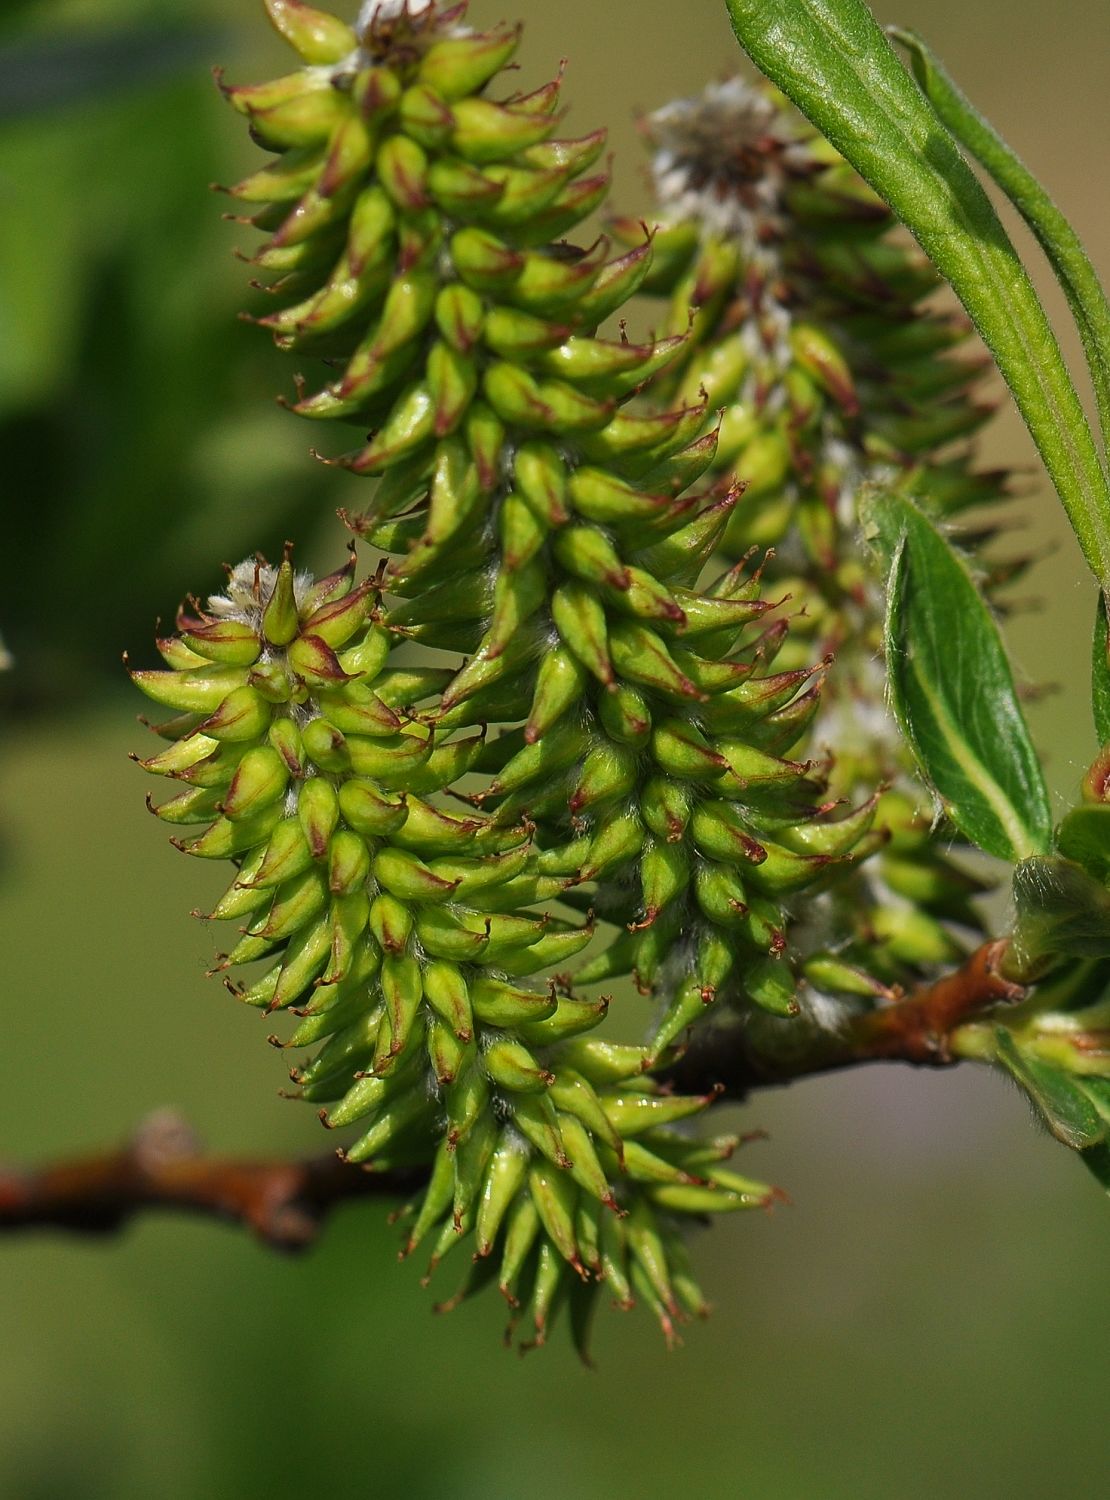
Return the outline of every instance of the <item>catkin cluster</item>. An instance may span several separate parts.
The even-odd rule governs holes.
[[[836,952],[814,951],[803,966],[814,987],[842,999],[891,992],[961,954],[965,938],[982,930],[972,900],[985,886],[948,856],[962,842],[952,828],[938,824],[884,704],[881,640],[884,600],[868,569],[857,517],[857,498],[868,482],[902,490],[980,555],[1001,528],[995,517],[1009,495],[1007,473],[978,470],[971,440],[992,411],[975,393],[991,362],[964,352],[971,326],[929,297],[940,285],[936,273],[896,224],[888,208],[775,88],[734,78],[661,108],[643,122],[656,195],[653,261],[642,290],[664,300],[663,333],[689,331],[675,359],[651,381],[651,398],[664,404],[702,393],[722,416],[711,474],[746,491],[719,544],[724,555],[742,557],[754,546],[772,549],[764,570],[768,585],[791,596],[794,612],[783,665],[802,666],[813,652],[837,657],[813,736],[836,749],[830,789],[846,797],[885,783],[875,822],[891,831],[890,842],[854,881],[840,883],[835,910],[824,915],[836,936]],[[977,563],[985,587],[994,592],[1022,574],[1026,559]],[[610,225],[618,240],[632,245],[642,232],[638,219],[617,218]]]
[[[929,832],[911,802],[879,801],[859,769],[830,791],[835,761],[815,738],[832,635],[815,647],[811,601],[860,601],[842,493],[861,473],[854,457],[835,481],[825,469],[863,433],[852,424],[865,398],[819,319],[763,327],[755,249],[727,222],[681,222],[582,247],[566,238],[604,198],[603,133],[559,138],[558,85],[494,97],[520,32],[464,28],[462,6],[368,4],[355,27],[290,0],[266,0],[270,16],[303,65],[274,83],[224,91],[273,160],[231,191],[267,238],[251,262],[270,279],[273,310],[259,319],[285,349],[327,360],[325,384],[297,391],[300,415],[357,424],[364,439],[339,463],[376,481],[352,530],[381,560],[374,577],[356,584],[354,563],[320,581],[258,561],[233,569],[226,589],[159,643],[167,669],[132,674],[146,694],[178,714],[159,730],[171,744],[142,765],[186,787],[154,810],[167,822],[207,824],[186,852],[235,861],[235,879],[210,916],[243,928],[219,968],[263,965],[237,993],[245,1003],[298,1018],[285,1047],[318,1047],[293,1078],[331,1127],[357,1127],[343,1154],[367,1168],[426,1167],[429,1185],[407,1213],[405,1250],[428,1244],[433,1265],[462,1243],[473,1256],[460,1296],[494,1279],[540,1340],[563,1299],[580,1340],[601,1289],[622,1307],[643,1299],[666,1330],[705,1307],[687,1266],[680,1227],[713,1212],[769,1204],[774,1192],[727,1167],[737,1137],[696,1135],[686,1123],[716,1097],[675,1094],[665,1074],[691,1030],[717,1014],[780,1027],[813,1024],[815,986],[874,1003],[891,981],[807,914],[859,907],[857,867],[889,845],[928,869]],[[752,545],[779,539],[797,529],[807,611],[799,634]],[[670,331],[643,344],[598,335],[599,327],[641,289],[671,294]],[[612,1004],[595,987],[627,976],[640,992]],[[893,295],[921,294],[920,269]]]

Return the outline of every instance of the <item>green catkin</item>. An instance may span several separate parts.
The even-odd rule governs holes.
[[[465,1280],[460,1298],[495,1276],[509,1298],[532,1299],[528,1322],[540,1343],[562,1304],[581,1330],[600,1288],[625,1307],[639,1294],[672,1336],[675,1320],[705,1306],[675,1245],[681,1217],[769,1204],[772,1190],[689,1166],[698,1139],[671,1127],[713,1103],[673,1096],[655,1075],[688,1029],[724,1008],[786,1026],[803,963],[843,982],[843,973],[791,941],[797,897],[834,903],[857,865],[884,845],[872,798],[853,809],[829,796],[828,762],[807,752],[825,669],[802,664],[758,564],[702,569],[742,526],[745,501],[725,482],[710,397],[681,384],[710,327],[708,317],[645,345],[598,336],[599,324],[682,261],[674,244],[641,236],[621,254],[565,240],[605,195],[604,133],[556,138],[558,84],[496,100],[494,80],[518,47],[518,30],[465,31],[462,8],[367,6],[356,29],[292,0],[267,0],[270,17],[305,65],[272,85],[224,90],[274,160],[232,190],[268,237],[253,261],[274,283],[263,326],[300,359],[326,358],[326,384],[298,392],[297,413],[358,424],[365,440],[338,462],[374,481],[354,531],[387,559],[372,583],[355,584],[353,563],[324,581],[249,562],[161,648],[167,670],[132,674],[145,693],[181,716],[162,729],[172,746],[142,764],[187,788],[155,810],[168,821],[209,825],[182,848],[239,866],[214,915],[248,925],[219,968],[266,964],[242,999],[301,1017],[289,1043],[321,1047],[296,1076],[329,1125],[356,1128],[345,1154],[356,1163],[424,1162],[432,1183],[411,1211],[408,1250],[426,1243],[433,1267],[469,1234],[489,1272]],[[596,1037],[609,1005],[572,992],[566,970],[590,942],[574,985],[628,975],[657,1002],[643,1047]],[[739,253],[719,244],[693,291],[735,283]],[[783,467],[782,428],[761,422],[765,492]],[[447,666],[414,665],[391,654],[405,641],[456,654]],[[652,379],[674,399],[650,406],[636,395]]]
[[[792,630],[777,658],[781,667],[805,669],[805,650],[838,658],[811,741],[837,748],[829,791],[851,798],[881,782],[896,782],[872,815],[890,844],[852,880],[839,882],[822,926],[836,934],[836,953],[816,952],[804,965],[809,986],[842,1000],[912,983],[962,950],[962,935],[980,932],[980,920],[970,900],[985,888],[947,857],[960,838],[942,823],[907,772],[906,756],[884,705],[878,664],[883,602],[866,572],[856,516],[856,496],[868,481],[903,488],[959,537],[965,511],[1006,501],[1009,476],[977,471],[969,441],[991,412],[973,396],[989,362],[963,353],[972,330],[956,316],[921,302],[937,285],[933,270],[901,236],[887,207],[775,88],[734,78],[659,110],[646,121],[659,219],[645,291],[668,300],[664,331],[690,330],[678,357],[654,378],[649,392],[658,404],[706,397],[719,438],[710,473],[746,491],[715,543],[726,557],[743,558],[754,544],[778,549],[765,568],[765,587],[791,595]],[[1026,563],[985,565],[987,586],[1013,581]],[[998,530],[988,507],[967,539],[981,548]],[[616,219],[610,226],[617,240],[632,245],[642,232],[637,219]],[[820,848],[823,832],[800,830],[789,846]]]

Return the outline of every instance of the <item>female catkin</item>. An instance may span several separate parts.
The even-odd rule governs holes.
[[[274,160],[231,191],[268,238],[252,261],[271,281],[273,310],[259,319],[285,349],[328,359],[328,383],[300,390],[294,409],[306,418],[357,422],[369,435],[339,463],[376,481],[354,532],[385,557],[373,580],[356,585],[354,562],[320,582],[258,562],[233,569],[227,589],[161,643],[167,671],[134,673],[138,686],[180,715],[161,728],[171,746],[142,764],[187,786],[159,816],[208,825],[186,851],[236,861],[236,878],[211,915],[246,925],[219,968],[269,964],[239,998],[299,1017],[287,1046],[319,1045],[293,1079],[332,1127],[358,1126],[345,1154],[354,1164],[427,1167],[429,1187],[409,1215],[405,1251],[426,1245],[434,1265],[474,1232],[478,1258],[460,1296],[495,1277],[513,1305],[529,1300],[537,1339],[568,1297],[576,1330],[603,1283],[621,1306],[640,1296],[666,1329],[704,1308],[678,1243],[681,1218],[769,1203],[772,1192],[724,1167],[736,1138],[697,1139],[683,1123],[715,1097],[678,1098],[659,1075],[688,1030],[719,1011],[787,1018],[797,1009],[788,906],[836,884],[882,843],[872,797],[853,810],[827,796],[827,764],[797,755],[818,710],[825,664],[783,667],[789,632],[755,565],[705,567],[747,504],[738,485],[713,481],[718,435],[701,392],[651,410],[636,393],[689,356],[686,330],[641,345],[597,333],[644,283],[655,251],[648,235],[613,258],[604,238],[584,249],[565,239],[602,200],[604,133],[557,138],[558,81],[527,95],[486,96],[520,41],[517,29],[464,30],[461,7],[368,5],[355,28],[291,0],[268,0],[269,14],[304,65],[275,83],[224,91]],[[630,975],[657,1003],[642,1046],[596,1037],[609,1003],[573,992],[565,968],[591,943],[576,986]],[[442,665],[401,650],[409,641],[445,654]]]

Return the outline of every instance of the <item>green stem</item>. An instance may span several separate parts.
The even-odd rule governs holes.
[[[1104,467],[1110,439],[1110,303],[1084,247],[1066,217],[996,130],[972,105],[925,43],[912,31],[890,26],[886,32],[909,52],[914,75],[941,120],[985,168],[1010,199],[1038,241],[1062,287],[1080,333],[1093,384],[1101,427]]]

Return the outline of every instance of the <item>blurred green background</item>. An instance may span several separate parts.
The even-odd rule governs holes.
[[[374,1204],[344,1209],[308,1257],[287,1262],[220,1226],[153,1218],[105,1245],[31,1236],[0,1245],[0,1497],[31,1500],[214,1496],[651,1497],[714,1489],[764,1500],[914,1500],[935,1495],[1033,1497],[1106,1492],[1110,1469],[1104,1346],[1110,1317],[1110,1208],[1075,1161],[1036,1132],[1020,1099],[992,1077],[880,1068],[757,1097],[737,1118],[771,1130],[745,1165],[790,1189],[796,1207],[716,1227],[696,1248],[715,1317],[669,1357],[646,1314],[599,1319],[596,1374],[581,1370],[561,1342],[522,1362],[499,1347],[501,1309],[493,1295],[439,1320]],[[275,1096],[283,1074],[252,1016],[201,976],[213,939],[184,914],[220,887],[220,872],[177,858],[142,809],[142,781],[124,756],[144,743],[117,661],[125,645],[145,658],[153,618],[219,581],[218,564],[323,523],[325,554],[344,544],[331,512],[360,493],[306,458],[316,433],[272,406],[289,373],[258,332],[235,320],[246,276],[229,251],[247,232],[222,223],[206,184],[243,175],[254,153],[208,81],[207,64],[222,59],[235,79],[269,76],[287,63],[250,0],[149,0],[8,0],[0,18],[0,421],[5,523],[0,558],[0,625],[19,662],[4,690],[0,835],[5,1070],[0,1155],[16,1161],[120,1140],[149,1109],[177,1103],[217,1150],[284,1153],[320,1148],[315,1122]],[[1066,208],[1105,272],[1110,269],[1108,10],[1105,1],[904,0],[882,18],[920,29]],[[638,212],[645,200],[633,114],[731,70],[737,56],[720,2],[516,0],[508,15],[527,20],[523,81],[539,82],[567,55],[571,130],[609,123],[617,159],[614,204]],[[1056,687],[1030,708],[1062,799],[1092,755],[1084,676],[1093,598],[1050,492],[1036,484],[1022,540],[1047,554],[1027,585],[1043,608],[1013,618],[1009,632],[1025,676]],[[983,443],[986,461],[1033,464],[1020,422],[1004,410]],[[475,22],[501,19],[501,8],[473,0]]]

